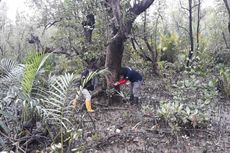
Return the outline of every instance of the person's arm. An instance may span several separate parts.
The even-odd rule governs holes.
[[[114,86],[118,86],[119,85],[124,84],[129,80],[123,79],[119,81],[115,83],[114,82]]]

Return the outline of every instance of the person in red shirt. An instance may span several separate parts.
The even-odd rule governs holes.
[[[143,78],[140,73],[133,69],[129,67],[121,67],[120,72],[121,79],[118,82],[114,83],[114,86],[118,86],[124,84],[128,81],[132,82],[131,83],[130,90],[131,95],[130,93],[130,99],[131,105],[136,104],[134,105],[138,105],[138,100],[140,95],[140,91],[143,80]]]

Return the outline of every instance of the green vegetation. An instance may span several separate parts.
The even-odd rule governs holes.
[[[229,124],[230,72],[230,45],[229,16],[225,0],[218,0],[211,6],[204,6],[209,1],[201,0],[176,1],[168,0],[157,1],[149,0],[134,1],[124,0],[120,1],[76,0],[53,1],[47,0],[26,0],[32,11],[28,14],[18,11],[14,22],[8,18],[6,0],[0,0],[0,142],[0,150],[11,152],[90,152],[98,151],[113,152],[118,150],[112,148],[118,146],[120,152],[156,152],[153,148],[164,148],[160,152],[174,152],[176,147],[177,152],[229,152],[229,134]],[[142,88],[141,107],[130,106],[128,100],[130,95],[128,85],[121,87],[121,90],[111,87],[118,76],[116,61],[122,61],[122,65],[133,67],[143,75],[144,80]],[[98,77],[100,86],[98,90],[92,93],[92,104],[96,113],[90,114],[85,111],[81,92],[85,84],[94,77]],[[90,73],[85,79],[80,79],[81,71],[95,65],[99,70]],[[96,22],[89,26],[89,15],[93,15]],[[172,143],[176,144],[172,150],[166,150]],[[189,53],[192,53],[189,66],[186,66],[189,58]],[[150,7],[146,11],[143,7],[149,3]],[[193,8],[189,8],[188,2],[192,2]],[[184,148],[180,147],[183,140],[185,143]],[[202,137],[194,137],[202,132]],[[193,16],[189,18],[189,9]],[[144,11],[139,16],[138,10]],[[185,140],[184,135],[191,137]],[[109,54],[112,49],[114,54]],[[193,144],[194,140],[199,145]],[[199,142],[204,139],[203,144]],[[135,18],[135,23],[131,21]],[[121,98],[123,103],[119,103]]]

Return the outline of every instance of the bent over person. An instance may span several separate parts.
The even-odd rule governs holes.
[[[114,86],[118,86],[119,85],[124,84],[128,81],[132,82],[131,83],[130,90],[130,94],[131,92],[130,97],[131,105],[135,104],[136,105],[138,104],[138,100],[140,95],[141,86],[143,81],[142,81],[143,79],[140,73],[139,73],[135,70],[129,67],[121,67],[120,74],[121,78],[118,82],[114,83]]]
[[[86,79],[90,73],[90,70],[87,69],[85,70],[81,73],[81,84],[83,88],[82,91],[82,93],[85,99],[85,105],[88,112],[94,112],[93,108],[92,110],[91,96],[90,91],[93,91],[94,90],[97,83],[97,80],[95,76],[89,80],[84,84],[83,83],[84,79]]]

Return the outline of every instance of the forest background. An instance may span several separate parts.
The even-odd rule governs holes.
[[[14,1],[0,0],[0,77],[1,92],[0,97],[0,150],[20,152],[42,151],[75,152],[83,152],[92,151],[107,152],[112,150],[116,152],[140,152],[175,151],[184,152],[188,150],[198,152],[229,152],[229,145],[229,107],[230,85],[230,17],[229,0],[214,0],[210,1],[200,0],[97,0],[27,0],[23,3],[9,3]],[[80,99],[77,107],[72,108],[73,99],[79,96],[80,89],[74,86],[81,71],[94,62],[101,71],[92,75],[100,75],[106,85],[105,93],[96,97],[94,105],[98,113],[92,114],[86,113]],[[119,69],[121,65],[131,66],[139,71],[145,78],[141,97],[142,104],[141,108],[133,108],[126,104],[129,91],[123,88],[119,94],[114,95],[110,83],[117,80]]]

